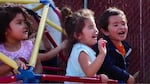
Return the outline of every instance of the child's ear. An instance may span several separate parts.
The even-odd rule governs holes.
[[[6,30],[5,34],[7,37],[8,34]]]
[[[72,35],[74,35],[75,39],[80,40],[82,39],[82,34],[80,33],[76,33],[76,32]]]
[[[81,38],[79,36],[79,33],[78,35],[75,31],[74,34],[73,34],[76,39],[77,39]]]
[[[10,30],[11,29],[7,27],[5,33],[5,35],[9,35],[8,34]]]
[[[102,27],[100,30],[106,37],[107,35],[108,37],[109,33],[108,31],[103,29]]]

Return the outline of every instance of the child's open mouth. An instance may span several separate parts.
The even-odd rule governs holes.
[[[22,33],[27,34],[28,34],[28,31],[27,30]]]
[[[97,40],[97,34],[96,36],[92,36],[92,38]]]
[[[118,33],[120,35],[124,35],[126,33],[123,31]]]

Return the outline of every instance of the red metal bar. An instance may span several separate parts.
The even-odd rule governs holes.
[[[8,77],[1,77],[0,79],[0,83],[8,83],[17,81],[16,76],[10,76]]]
[[[90,83],[102,83],[101,78],[97,77],[81,77],[69,76],[55,75],[49,75],[43,74],[41,78],[43,80],[47,81],[60,82],[65,82],[63,81],[72,82],[77,82]],[[112,80],[108,81],[108,83],[117,83],[117,81],[115,80]]]
[[[50,6],[57,15],[61,21],[62,15],[61,17],[61,12],[58,10],[60,9],[58,9],[51,4],[50,5]]]
[[[65,76],[59,75],[48,75],[44,74],[46,75],[43,74],[41,79],[44,80],[48,81],[61,82],[67,81],[70,82],[84,82],[93,83],[100,82],[100,80],[96,78],[88,78],[82,77],[84,78],[78,77]]]

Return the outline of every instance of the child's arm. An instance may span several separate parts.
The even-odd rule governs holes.
[[[5,64],[1,64],[0,67],[0,76],[4,76],[10,73],[11,72],[13,72],[13,69],[9,66]],[[19,59],[16,59],[14,60],[21,69],[27,69],[26,64],[18,58]]]
[[[86,75],[86,76],[90,77],[95,75],[101,66],[103,62],[104,58],[104,56],[103,55],[99,55],[93,63],[91,61],[89,57],[85,52],[81,52],[79,56],[79,62],[81,66],[81,67]]]
[[[1,64],[0,67],[0,76],[3,76],[11,72],[12,68],[5,64]]]
[[[83,70],[87,77],[88,75],[90,77],[95,75],[101,66],[104,60],[106,53],[106,41],[102,39],[101,38],[98,42],[99,46],[99,49],[101,53],[99,54],[98,55],[96,59],[92,62],[91,62],[89,57],[85,52],[81,52],[79,56],[79,62]]]
[[[57,46],[57,47],[52,49],[49,51],[45,53],[41,53],[40,52],[39,57],[41,61],[46,61],[51,59],[56,56],[59,52],[65,48],[66,48],[67,42],[67,40],[64,41],[60,44],[62,45]]]
[[[43,72],[43,70],[40,58],[38,56],[37,58],[36,65],[34,71],[35,73],[39,73],[38,74]]]

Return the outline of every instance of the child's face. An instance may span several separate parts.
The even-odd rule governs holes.
[[[12,39],[17,40],[21,40],[29,38],[28,37],[28,28],[25,22],[24,16],[20,13],[18,13],[14,19],[10,22],[9,27],[7,30],[7,35],[6,36]]]
[[[91,46],[95,44],[97,42],[98,30],[96,26],[95,21],[93,17],[89,18],[91,19],[86,19],[85,21],[85,25],[82,31],[83,32],[79,34],[79,40],[80,42],[85,44],[89,46]]]
[[[109,36],[109,37],[112,41],[119,42],[125,40],[127,36],[128,30],[127,22],[125,16],[119,15],[113,15],[115,16],[111,16],[109,17],[108,26],[107,36]]]

